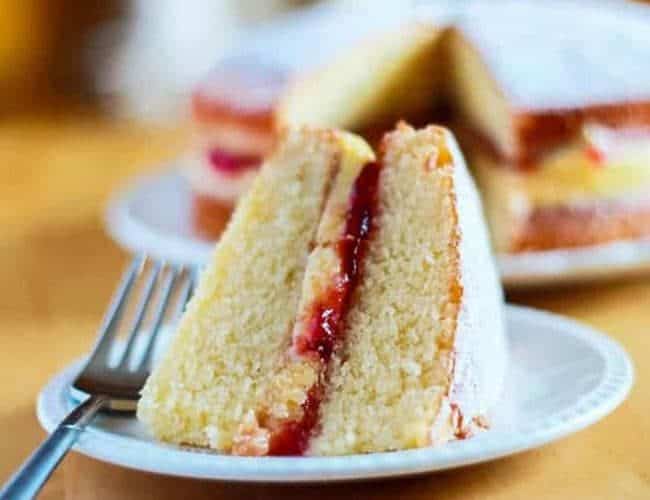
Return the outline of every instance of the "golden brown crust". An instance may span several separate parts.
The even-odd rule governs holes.
[[[650,235],[650,197],[632,204],[624,201],[610,201],[578,207],[567,206],[538,208],[531,212],[511,240],[509,251],[513,253],[531,251],[586,246],[626,239],[633,239]]]
[[[232,204],[221,201],[197,192],[193,192],[192,197],[192,220],[194,231],[203,238],[214,240],[220,236],[227,224],[234,208]]]

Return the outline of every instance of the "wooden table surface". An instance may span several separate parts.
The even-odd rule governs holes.
[[[114,123],[83,114],[3,120],[0,125],[0,264],[2,280],[0,307],[0,478],[2,483],[44,436],[35,418],[34,398],[47,379],[89,348],[108,298],[128,257],[102,231],[102,212],[108,195],[135,173],[145,171],[182,150],[185,132],[125,123]],[[597,499],[650,498],[650,278],[631,281],[514,295],[510,300],[569,315],[604,331],[622,343],[634,358],[637,381],[629,399],[609,417],[580,433],[540,449],[479,466],[417,478],[379,482],[309,487],[204,483],[143,474],[102,464],[72,453],[44,490],[42,499],[167,498],[324,498],[487,499],[588,498]]]

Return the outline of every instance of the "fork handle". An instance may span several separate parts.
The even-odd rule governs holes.
[[[34,498],[60,462],[76,441],[83,430],[96,414],[109,400],[104,396],[91,396],[72,411],[59,425],[52,433],[33,453],[10,479],[0,492],[0,500],[25,500]]]

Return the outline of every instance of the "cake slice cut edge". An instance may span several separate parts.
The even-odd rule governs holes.
[[[439,70],[439,39],[442,31],[433,25],[424,23],[414,23],[366,41],[347,49],[329,65],[295,80],[287,88],[276,107],[275,120],[279,126],[302,124],[338,127],[359,132],[369,127],[392,128],[398,119],[413,120],[429,114],[437,105],[441,74]]]
[[[181,320],[175,337],[159,364],[154,369],[143,390],[137,414],[157,438],[165,441],[231,451],[233,437],[247,410],[255,406],[267,389],[268,375],[275,368],[290,342],[291,331],[299,301],[306,263],[329,193],[340,170],[345,165],[362,164],[372,159],[373,153],[361,139],[341,132],[303,127],[285,131],[276,149],[264,166],[247,195],[242,199],[200,280],[197,290]]]

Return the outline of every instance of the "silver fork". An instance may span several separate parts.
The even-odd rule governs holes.
[[[109,410],[124,412],[134,412],[140,391],[149,373],[155,343],[165,318],[170,315],[169,310],[174,309],[172,319],[177,318],[192,293],[194,274],[191,268],[166,264],[149,259],[142,255],[136,255],[125,272],[113,298],[99,332],[96,344],[85,366],[70,387],[70,395],[80,402],[12,477],[0,492],[0,500],[33,499],[54,470],[85,428],[100,410]],[[137,304],[124,348],[118,359],[114,359],[119,324],[133,295],[139,295]],[[149,335],[139,335],[148,317]],[[143,351],[139,357],[137,351]],[[177,305],[172,308],[172,301]]]

